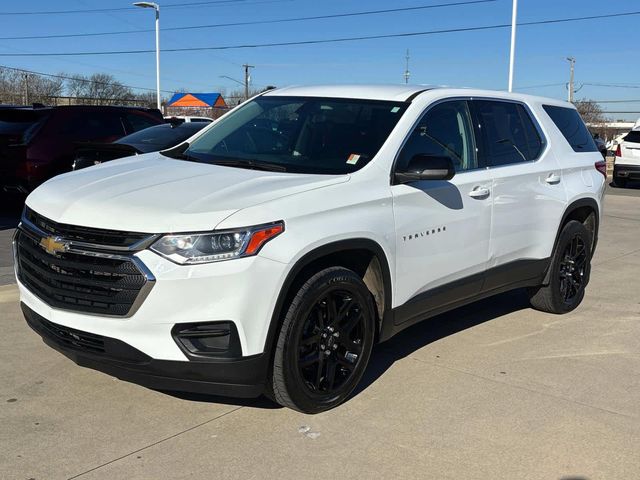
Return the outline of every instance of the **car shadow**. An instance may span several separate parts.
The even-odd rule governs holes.
[[[517,311],[530,308],[528,297],[525,289],[518,289],[467,305],[423,321],[406,329],[387,341],[375,346],[366,371],[362,380],[352,395],[356,396],[376,381],[396,362],[412,354],[422,348],[437,341],[474,327],[486,322]]]
[[[524,289],[519,289],[501,294],[451,311],[426,320],[408,328],[387,341],[375,346],[363,378],[358,386],[352,394],[350,399],[358,395],[374,383],[397,361],[432,343],[507,314],[525,309],[530,308],[528,298]],[[262,409],[278,409],[282,407],[263,396],[255,399],[242,399],[184,392],[161,391],[166,394],[182,400],[240,406],[245,406]]]

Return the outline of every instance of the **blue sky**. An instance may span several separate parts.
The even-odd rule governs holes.
[[[505,90],[507,83],[509,44],[509,29],[317,45],[162,54],[161,67],[162,89],[172,90],[185,88],[195,91],[233,90],[238,85],[219,76],[224,74],[242,80],[241,65],[246,62],[256,66],[252,78],[255,86],[321,83],[402,83],[406,48],[411,52],[411,83],[445,84]],[[599,100],[640,99],[640,67],[637,43],[640,15],[564,24],[522,27],[518,31],[515,88],[552,84],[559,85],[524,89],[525,92],[565,99],[569,67],[565,58],[569,55],[576,57],[576,83],[634,84],[639,88],[620,88],[585,85],[576,96]],[[493,3],[367,16],[265,25],[243,26],[161,33],[161,47],[174,48],[287,41],[395,33],[509,23],[511,16],[511,0],[498,0]],[[204,24],[284,18],[445,3],[453,0],[366,0],[244,0],[233,4],[161,9],[161,28]],[[0,16],[3,37],[45,34],[79,33],[153,28],[152,10],[132,9],[115,12],[49,15]],[[155,88],[155,61],[153,53],[133,55],[66,57],[0,57],[0,64],[52,73],[62,72],[78,73],[109,72],[127,85]],[[153,33],[137,33],[116,36],[41,40],[0,40],[0,53],[124,50],[154,48]],[[519,0],[519,18],[520,22],[635,11],[640,10],[638,0]],[[32,0],[21,2],[0,2],[0,12],[66,10],[127,7],[132,3],[121,0]],[[605,105],[606,109],[640,111],[640,102]],[[638,118],[639,114],[611,114],[615,118]],[[195,0],[165,0],[166,4],[187,3]]]

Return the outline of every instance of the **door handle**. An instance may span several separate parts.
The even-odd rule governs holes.
[[[490,191],[488,188],[484,187],[476,186],[470,193],[469,191],[469,196],[473,198],[480,199],[486,198],[490,195]]]
[[[562,178],[558,175],[554,173],[551,173],[545,180],[545,182],[551,185],[554,185],[560,183],[561,179]]]

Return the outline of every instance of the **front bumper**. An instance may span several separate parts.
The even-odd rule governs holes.
[[[40,335],[46,344],[68,357],[78,365],[100,371],[124,380],[155,389],[250,398],[259,396],[263,392],[268,366],[268,355],[262,354],[236,359],[214,359],[183,361],[160,360],[154,359],[120,340],[74,329],[50,322],[21,302],[22,311],[29,326]]]

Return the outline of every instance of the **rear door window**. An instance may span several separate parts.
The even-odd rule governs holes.
[[[72,140],[77,141],[112,141],[118,139],[126,134],[123,123],[117,112],[105,111],[71,111],[64,120],[60,128],[59,133]]]
[[[44,122],[49,114],[49,110],[11,109],[0,109],[0,138],[9,143],[28,143],[29,141]]]
[[[576,109],[549,105],[543,105],[544,109],[561,132],[572,148],[576,152],[597,152],[598,150],[592,136],[584,123]]]
[[[477,119],[478,135],[482,141],[479,152],[487,166],[493,167],[520,163],[534,160],[538,158],[543,148],[543,143],[539,133],[528,112],[521,104],[496,100],[473,100],[471,104]]]

